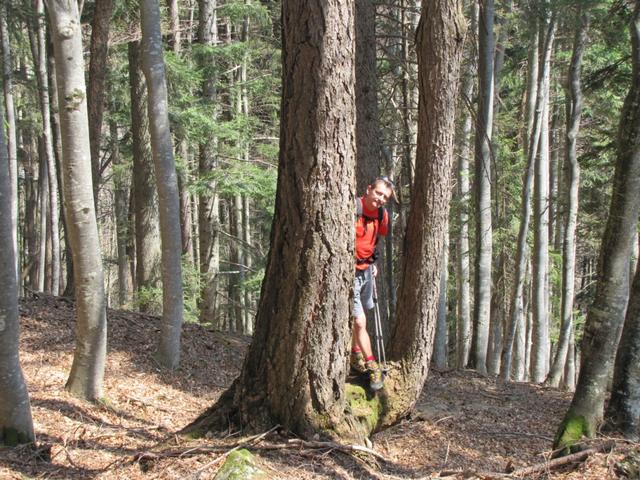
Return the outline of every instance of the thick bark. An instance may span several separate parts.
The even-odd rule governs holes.
[[[87,108],[84,78],[84,65],[80,22],[76,3],[63,0],[50,0],[48,4],[55,55],[61,129],[63,181],[70,246],[73,255],[76,309],[77,313],[76,346],[73,362],[66,388],[79,397],[92,400],[102,397],[102,382],[104,373],[106,352],[106,313],[102,263],[91,181],[91,171]]]
[[[157,204],[157,195],[150,143],[146,105],[147,91],[141,71],[140,45],[137,41],[128,43],[129,77],[131,105],[131,116],[133,148],[133,198],[135,214],[135,248],[136,256],[135,289],[139,292],[144,289],[154,288],[158,286],[160,274],[160,259],[159,224]],[[144,302],[139,302],[140,311],[151,311],[151,306]]]
[[[418,140],[415,180],[405,239],[405,255],[401,271],[401,281],[398,299],[397,322],[390,342],[389,355],[397,366],[392,370],[385,389],[388,396],[388,411],[383,413],[382,425],[387,425],[396,421],[412,409],[423,387],[428,371],[437,314],[437,307],[442,269],[442,250],[447,229],[452,178],[455,106],[458,92],[460,67],[466,27],[460,1],[436,1],[423,3],[422,15],[417,34],[420,100],[419,105]]]
[[[97,212],[98,209],[98,197],[100,177],[100,152],[102,133],[102,123],[106,73],[108,68],[108,45],[111,17],[115,4],[115,0],[97,0],[94,4],[94,8],[91,32],[89,73],[88,77],[87,94],[89,117],[89,126],[92,166],[92,174],[94,197]]]
[[[564,220],[565,224],[562,252],[563,257],[562,266],[561,327],[555,356],[547,382],[550,386],[559,387],[565,368],[571,334],[573,327],[573,311],[575,275],[576,235],[578,206],[579,178],[580,170],[577,157],[577,138],[579,131],[583,101],[580,78],[582,59],[585,47],[589,18],[586,12],[580,12],[580,21],[574,39],[572,58],[570,64],[567,85],[568,93],[567,98],[567,115],[565,155],[566,180],[567,184],[565,204],[566,211]]]
[[[159,200],[159,211],[162,260],[162,280],[163,306],[160,337],[156,357],[160,364],[171,369],[177,368],[180,360],[180,341],[183,318],[183,293],[181,263],[182,244],[181,239],[179,197],[177,177],[169,122],[167,93],[162,41],[160,29],[160,12],[157,0],[143,0],[141,7],[142,45],[142,67],[145,75],[148,92],[148,112],[153,161]]]
[[[640,206],[640,111],[638,107],[640,100],[640,3],[636,2],[634,14],[630,26],[632,42],[632,59],[633,67],[630,89],[623,106],[617,140],[617,157],[609,215],[602,241],[598,266],[598,279],[594,300],[588,311],[581,348],[583,358],[576,390],[571,404],[559,429],[555,442],[557,446],[568,447],[583,436],[593,436],[602,418],[604,403],[616,349],[623,323],[629,292],[628,282],[629,270],[628,262],[637,225]]]
[[[627,437],[637,441],[640,435],[640,267],[635,273],[620,344],[616,356],[612,391],[606,414],[607,419],[617,428],[621,430]]]
[[[476,120],[475,153],[475,175],[474,179],[475,199],[475,224],[476,250],[474,280],[474,303],[473,320],[474,326],[471,364],[482,375],[488,374],[486,365],[489,335],[491,294],[492,231],[491,193],[491,137],[493,118],[494,81],[493,77],[494,61],[494,34],[493,30],[494,16],[494,0],[480,0],[479,33],[479,49],[478,72],[479,77],[478,96],[478,112]]]
[[[9,179],[10,181],[10,209],[12,240],[16,264],[15,270],[17,279],[20,279],[18,239],[17,233],[18,229],[18,173],[17,150],[16,121],[13,93],[13,82],[11,48],[7,20],[7,7],[3,1],[0,5],[0,36],[2,48],[2,72],[4,96],[4,105],[6,110],[7,132],[6,141],[8,149]],[[18,289],[20,289],[20,282],[18,282]]]
[[[0,249],[0,445],[14,446],[19,443],[33,442],[35,438],[28,393],[20,365],[19,354],[19,331],[18,298],[15,252],[13,245],[13,233],[10,196],[12,190],[11,185],[7,147],[4,134],[4,128],[0,128],[0,243],[4,247]],[[4,124],[4,115],[0,107],[0,125]]]
[[[279,170],[275,214],[271,236],[271,247],[257,316],[255,333],[239,378],[214,406],[188,428],[200,431],[218,427],[227,428],[228,422],[258,429],[277,422],[286,428],[308,437],[317,432],[350,434],[343,429],[348,346],[350,342],[349,316],[350,302],[347,294],[353,283],[353,214],[355,151],[355,115],[353,62],[354,48],[353,3],[335,0],[314,2],[284,1],[282,5],[283,42],[283,76]]]

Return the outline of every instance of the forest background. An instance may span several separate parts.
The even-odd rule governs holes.
[[[153,105],[163,106],[162,97],[154,102],[152,49],[143,46],[146,3],[105,0],[81,4],[81,55],[86,58],[88,131],[66,127],[58,103],[56,83],[71,77],[58,71],[49,30],[54,1],[45,12],[44,3],[3,2],[1,13],[4,111],[15,251],[20,296],[39,292],[72,296],[74,287],[72,262],[82,263],[80,252],[70,254],[74,236],[102,265],[105,305],[166,316],[159,342],[158,360],[171,369],[179,363],[179,324],[184,321],[251,335],[267,259],[274,208],[280,135],[281,41],[279,2],[231,1],[169,2],[160,9],[156,43],[162,46],[167,111],[146,113],[148,94]],[[474,368],[481,374],[575,389],[585,321],[596,294],[601,243],[607,221],[619,144],[618,127],[625,96],[633,82],[631,45],[627,28],[634,14],[634,1],[540,1],[466,2],[465,13],[468,25],[456,118],[456,168],[432,360],[437,367]],[[356,42],[357,182],[359,193],[377,174],[389,175],[397,185],[398,203],[390,205],[394,228],[385,242],[381,279],[381,311],[387,336],[394,328],[397,286],[416,168],[419,88],[415,34],[421,11],[421,3],[401,0],[389,3],[356,1]],[[96,243],[74,230],[83,220],[72,221],[70,197],[60,198],[70,177],[61,174],[64,135],[84,141],[90,153],[92,174],[72,181],[93,191],[90,209],[95,209]],[[635,234],[626,251],[625,288],[628,293],[638,259],[637,214],[632,224]],[[164,114],[171,128],[170,155],[162,157],[158,130]],[[99,378],[92,377],[93,386],[78,380],[77,394],[100,398]],[[612,363],[623,322],[609,354]],[[174,173],[162,174],[162,158]]]

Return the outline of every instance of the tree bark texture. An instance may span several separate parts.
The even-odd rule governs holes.
[[[299,2],[290,0],[282,3],[283,55],[283,80],[279,168],[275,214],[271,236],[271,246],[256,321],[255,333],[239,378],[212,409],[201,416],[190,428],[201,431],[227,425],[228,421],[257,429],[276,423],[307,437],[318,431],[341,432],[345,405],[345,384],[348,348],[350,341],[350,298],[347,294],[353,283],[353,213],[355,157],[354,46],[353,2],[332,0]]]
[[[640,3],[636,2],[631,24],[632,58],[633,67],[630,90],[623,105],[617,139],[617,157],[609,215],[602,241],[598,266],[598,279],[594,301],[588,311],[581,348],[583,359],[573,400],[558,431],[555,444],[564,447],[569,446],[584,435],[593,436],[602,417],[605,396],[622,327],[629,294],[628,280],[629,272],[628,262],[637,225],[640,206],[640,17]]]
[[[475,153],[475,170],[474,187],[475,191],[476,249],[474,280],[474,308],[473,317],[474,327],[472,347],[472,364],[481,375],[487,375],[486,363],[489,337],[491,294],[492,231],[491,192],[491,135],[493,120],[494,81],[493,76],[494,58],[494,34],[493,30],[494,16],[494,0],[480,0],[480,10],[478,35],[479,39],[479,49],[478,72],[479,77],[478,96],[478,112],[476,120]]]
[[[105,367],[107,326],[102,262],[91,183],[91,166],[81,31],[77,3],[71,0],[50,0],[48,4],[55,55],[61,128],[63,182],[69,237],[73,258],[77,320],[76,335],[76,348],[70,374],[66,386],[73,394],[86,399],[93,400],[102,397],[102,383]]]
[[[412,409],[423,387],[428,371],[435,329],[443,259],[442,253],[448,221],[453,162],[454,126],[455,109],[466,26],[460,1],[434,1],[423,3],[421,19],[417,34],[420,102],[419,107],[418,139],[415,180],[405,239],[405,255],[400,276],[397,319],[390,343],[389,357],[395,364],[384,388],[388,396],[388,411],[384,412],[382,424],[387,425],[396,421]]]
[[[145,75],[148,92],[148,108],[149,126],[155,175],[158,193],[161,245],[163,306],[160,337],[156,357],[160,364],[171,369],[177,368],[180,360],[180,342],[183,317],[183,294],[181,258],[182,251],[181,238],[179,196],[177,177],[169,121],[167,92],[162,40],[160,28],[160,13],[158,0],[144,0],[141,5],[142,49],[142,67]]]
[[[19,354],[19,330],[18,297],[15,252],[13,245],[13,233],[10,197],[12,193],[7,146],[4,133],[4,126],[0,130],[0,243],[4,246],[0,250],[0,445],[14,446],[19,443],[33,442],[35,438],[27,388],[20,365]],[[4,115],[0,107],[0,125],[4,125]]]
[[[98,211],[100,172],[101,168],[100,161],[100,152],[102,133],[102,123],[106,74],[108,67],[108,46],[111,17],[115,4],[115,0],[95,0],[91,32],[89,69],[87,94],[89,117],[89,126],[92,166],[92,178],[96,211]]]

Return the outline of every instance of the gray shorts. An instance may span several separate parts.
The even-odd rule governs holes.
[[[356,272],[354,286],[354,296],[353,317],[359,317],[363,315],[365,309],[370,310],[374,308],[373,293],[373,288],[371,268],[369,268],[363,271],[357,269]]]

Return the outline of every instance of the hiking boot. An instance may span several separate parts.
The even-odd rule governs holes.
[[[375,360],[371,360],[366,362],[366,367],[369,373],[370,384],[370,388],[374,391],[380,390],[383,386],[383,374],[382,370],[379,365]]]
[[[365,364],[364,354],[360,351],[356,352],[351,352],[350,359],[350,365],[353,370],[359,373],[363,373],[367,372],[367,368]]]

